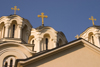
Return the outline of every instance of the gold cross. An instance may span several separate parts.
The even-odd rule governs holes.
[[[42,24],[44,27],[44,18],[47,18],[49,16],[45,15],[44,14],[42,11],[41,15],[39,15],[37,16],[42,18]]]
[[[76,35],[75,38],[79,39],[80,38],[79,35]]]
[[[97,20],[93,18],[93,17],[92,15],[90,19],[89,17],[89,20],[92,20],[92,24],[94,25],[94,19],[95,21]]]
[[[17,8],[17,6],[13,6],[15,7],[10,9],[14,10],[14,14],[16,14],[16,10],[20,11],[19,10],[21,9]]]

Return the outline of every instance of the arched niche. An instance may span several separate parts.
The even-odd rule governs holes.
[[[44,35],[40,45],[40,51],[48,50],[50,45],[50,35],[47,33],[45,34]]]
[[[93,32],[90,32],[88,35],[88,41],[94,44],[94,36]]]
[[[25,54],[21,51],[17,49],[13,49],[9,48],[10,49],[6,48],[8,49],[2,49],[4,50],[0,51],[4,53],[0,53],[0,61],[1,59],[0,63],[0,67],[4,67],[1,65],[5,64],[4,61],[6,61],[10,59],[11,61],[11,58],[15,58],[13,60],[14,63],[16,59],[23,59],[27,58],[26,54]],[[8,65],[10,63],[9,61]],[[13,63],[13,65],[14,65],[14,64]]]
[[[50,38],[50,36],[47,32],[46,35],[45,33],[43,37],[46,38]]]
[[[24,25],[22,29],[22,40],[27,43],[28,39],[29,35],[28,37],[28,26],[26,25]]]
[[[15,20],[13,20],[10,26],[9,31],[10,35],[9,33],[9,37],[13,38],[17,38],[18,34],[16,33],[18,32],[17,25],[17,21]]]
[[[28,40],[28,43],[31,44],[35,44],[35,40],[34,37],[35,39],[34,35],[31,35]]]
[[[59,39],[57,45],[57,47],[61,45],[63,45],[63,43],[61,39]]]
[[[5,25],[3,21],[0,25],[0,39],[3,38],[4,38],[5,32]]]
[[[10,56],[5,57],[3,61],[3,66],[6,67],[14,67],[15,65],[15,63],[16,57],[12,55],[8,55]]]

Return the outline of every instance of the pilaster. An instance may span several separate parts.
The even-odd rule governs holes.
[[[43,38],[38,37],[37,39],[36,37],[37,44],[35,44],[35,48],[33,49],[37,52],[40,52],[40,43],[42,39]]]
[[[54,48],[57,47],[57,39],[53,39],[54,44]]]
[[[100,35],[98,34],[93,35],[95,36],[94,41],[96,46],[100,47],[100,41],[99,43],[100,40],[99,39]]]
[[[5,24],[5,37],[9,37],[9,30],[10,24]]]
[[[18,27],[19,28],[18,33],[18,38],[20,38],[21,39],[22,27],[23,26],[19,24]]]

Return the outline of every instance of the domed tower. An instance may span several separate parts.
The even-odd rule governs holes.
[[[32,27],[29,21],[19,16],[14,14],[15,15],[6,16],[2,16],[0,19],[0,40],[1,38],[0,42],[1,42],[4,41],[2,42],[7,41],[13,41],[23,43],[28,43],[28,40],[31,30]]]
[[[15,63],[16,59],[25,59],[32,56],[32,55],[36,52],[32,51],[33,45],[28,44],[28,40],[31,33],[32,26],[31,25],[29,21],[19,16],[14,14],[15,15],[6,16],[2,16],[0,19],[0,67],[10,67],[8,66],[13,67],[15,67]]]
[[[29,44],[35,44],[34,49],[34,51],[38,52],[52,49],[60,46],[61,45],[66,44],[68,42],[65,36],[62,32],[55,31],[52,27],[46,26],[44,26],[44,23],[43,18],[47,18],[49,16],[45,15],[44,14],[42,11],[41,15],[39,15],[37,16],[42,18],[42,26],[40,26],[34,29],[34,27],[31,31],[31,34],[28,41]]]
[[[92,26],[88,28],[82,33],[81,32],[80,37],[84,39],[97,46],[100,47],[100,26],[94,25],[94,19],[95,21],[97,20],[93,18],[93,17],[92,15],[90,19],[89,17],[89,20],[92,20],[93,26]]]
[[[100,47],[100,26],[94,25],[94,26],[87,28],[81,35],[80,33],[80,37],[84,39],[97,46]]]
[[[59,46],[67,43],[67,40],[65,36],[62,32],[55,31],[52,27],[46,26],[45,27],[43,23],[43,25],[36,28],[32,28],[32,26],[28,20],[21,17],[15,14],[14,15],[6,16],[2,16],[0,19],[0,67],[7,67],[12,66],[10,67],[15,67],[15,63],[16,59],[25,59],[31,57],[37,53],[43,51],[49,50],[54,48],[59,47]]]
[[[34,29],[34,27],[31,32],[31,35],[30,35],[28,43],[31,44],[35,44],[34,49],[34,51],[38,52],[52,49],[60,46],[61,45],[68,43],[68,42],[65,36],[62,32],[55,31],[52,27],[46,26],[40,26]]]

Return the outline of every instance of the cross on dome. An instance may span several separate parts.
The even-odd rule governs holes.
[[[92,24],[94,25],[94,19],[95,21],[97,20],[93,18],[93,17],[92,15],[90,19],[89,17],[89,20],[92,20]]]
[[[10,9],[14,10],[14,14],[16,14],[16,10],[20,11],[19,10],[21,9],[17,8],[17,6],[13,6],[15,7]]]
[[[39,15],[37,16],[42,18],[42,26],[44,26],[44,18],[47,18],[49,16],[45,15],[44,14],[42,11],[41,15]]]

